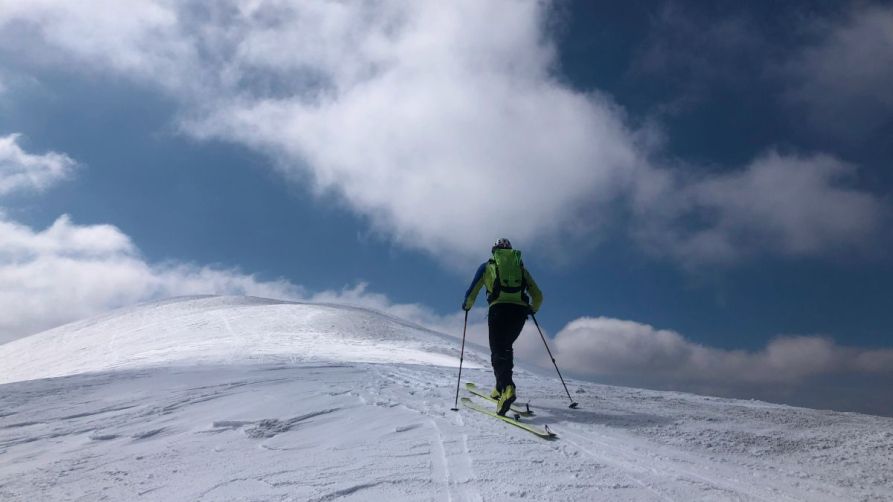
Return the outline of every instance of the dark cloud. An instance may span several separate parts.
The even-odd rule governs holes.
[[[684,114],[709,103],[712,95],[733,93],[738,96],[759,94],[769,110],[774,108],[787,115],[793,127],[802,127],[805,115],[812,130],[830,134],[838,139],[852,140],[881,129],[893,120],[893,6],[866,2],[830,7],[795,3],[773,4],[771,11],[763,12],[760,7],[751,5],[694,7],[669,1],[653,17],[649,36],[636,53],[630,66],[631,77],[641,79],[658,79],[666,88],[663,102],[655,107],[657,114]]]
[[[805,113],[813,128],[847,139],[859,138],[893,122],[893,6],[857,6],[839,19],[814,21],[810,27],[817,41],[804,46],[788,61],[782,72],[790,81],[785,96],[794,109]]]
[[[773,47],[761,33],[759,23],[744,10],[725,10],[719,14],[668,1],[652,16],[650,34],[634,54],[629,67],[629,78],[640,80],[656,80],[663,89],[663,101],[655,106],[653,112],[662,115],[684,114],[707,102],[720,89],[743,89],[751,85],[755,77],[760,78],[767,59],[773,57]]]

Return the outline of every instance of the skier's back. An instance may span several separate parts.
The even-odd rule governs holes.
[[[520,334],[528,315],[537,312],[543,300],[541,291],[523,264],[520,251],[513,249],[508,239],[501,238],[491,247],[492,257],[479,267],[470,286],[466,293],[462,308],[467,311],[471,309],[481,288],[485,287],[488,293],[487,300],[489,305],[488,322],[491,359],[497,385],[490,396],[498,400],[497,413],[504,415],[516,398],[516,387],[512,379],[513,361],[513,344]]]

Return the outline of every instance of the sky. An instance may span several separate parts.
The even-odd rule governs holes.
[[[890,253],[893,122],[893,8],[889,2],[715,2],[705,6],[679,2],[486,1],[418,2],[161,1],[11,1],[0,3],[0,344],[124,305],[178,295],[233,294],[364,304],[461,337],[463,293],[497,237],[510,238],[545,294],[539,319],[566,373],[598,381],[893,415],[893,258]],[[530,322],[515,348],[519,358],[552,367]],[[469,316],[471,340],[486,344],[486,304],[482,298]]]

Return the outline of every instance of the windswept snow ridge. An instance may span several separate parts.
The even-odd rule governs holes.
[[[569,381],[580,410],[569,410],[560,382],[519,370],[515,378],[522,401],[529,399],[538,413],[528,421],[551,426],[560,439],[549,442],[474,411],[453,412],[458,341],[383,315],[357,308],[277,302],[259,299],[207,297],[182,299],[130,308],[0,346],[0,399],[0,500],[300,501],[367,500],[540,500],[585,501],[745,500],[766,501],[893,500],[893,419]],[[466,346],[467,377],[483,386],[492,382],[486,355]]]
[[[117,311],[101,317],[74,323],[21,339],[0,346],[0,360],[4,369],[0,377],[0,383],[110,370],[131,369],[161,365],[229,362],[334,361],[419,364],[457,366],[454,343],[418,326],[368,310],[345,306],[296,303],[248,297],[190,297],[169,300]]]

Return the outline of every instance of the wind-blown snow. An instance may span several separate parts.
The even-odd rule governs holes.
[[[550,442],[471,410],[450,411],[455,394],[458,341],[393,318],[358,308],[278,302],[260,299],[210,297],[181,299],[140,306],[0,345],[0,405],[0,500],[156,500],[160,501],[277,500],[738,500],[893,500],[893,419],[674,393],[639,390],[570,381],[570,390],[582,409],[570,410],[559,380],[521,370],[515,373],[522,399],[530,399],[537,414],[530,422],[549,425],[560,437]],[[463,379],[491,384],[486,352],[467,346]]]
[[[70,324],[0,346],[0,361],[4,362],[0,383],[116,369],[130,369],[171,363],[270,362],[286,360],[293,362],[314,360],[459,366],[453,353],[455,342],[433,336],[418,326],[363,309],[331,305],[305,304],[248,297],[191,297],[175,299],[117,311],[94,319]]]

